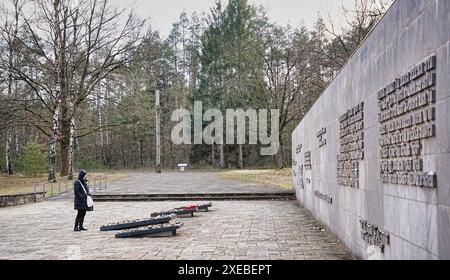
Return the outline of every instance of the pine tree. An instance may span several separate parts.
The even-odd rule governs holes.
[[[24,148],[21,159],[21,161],[25,175],[37,177],[37,175],[46,171],[47,169],[46,164],[47,166],[47,157],[45,152],[45,147],[39,144],[36,139],[32,139],[34,140],[29,141]]]

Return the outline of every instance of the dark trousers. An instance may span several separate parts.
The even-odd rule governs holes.
[[[84,219],[84,218],[86,214],[86,210],[78,210],[78,211],[75,221],[75,228],[81,228],[83,227]]]

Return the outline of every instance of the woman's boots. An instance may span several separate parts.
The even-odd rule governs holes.
[[[83,227],[84,220],[84,216],[83,218],[81,218],[79,226],[79,230],[82,231],[87,231],[87,229]]]
[[[83,227],[84,220],[84,216],[83,218],[80,218],[76,217],[75,222],[74,231],[87,231],[87,229]]]
[[[80,231],[81,231],[79,227],[79,223],[80,224],[78,216],[77,216],[75,220],[74,230],[75,232]]]
[[[83,227],[84,220],[85,214],[86,216],[86,211],[78,210],[78,213],[76,217],[75,222],[74,231],[85,231],[88,230]]]

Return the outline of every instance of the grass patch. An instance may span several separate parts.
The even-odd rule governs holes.
[[[293,189],[292,176],[292,170],[287,168],[283,169],[274,169],[252,170],[233,170],[220,172],[219,176],[225,179],[231,179],[255,183],[260,183],[270,185],[277,186],[284,189]]]
[[[36,191],[40,192],[44,190],[44,185],[43,183],[47,181],[47,174],[40,174],[37,178],[25,176],[21,174],[16,174],[11,176],[0,175],[0,195],[22,194],[27,193],[33,193],[36,185]],[[57,183],[52,184],[48,182],[45,185],[45,191],[47,192],[47,196],[55,195],[61,192],[66,192],[66,186],[68,191],[72,190],[75,179],[69,180],[63,177],[57,177]],[[94,172],[88,173],[90,187],[93,191],[94,177],[106,175],[107,183],[126,178],[130,175],[125,173]],[[97,186],[98,188],[99,182],[98,181]]]

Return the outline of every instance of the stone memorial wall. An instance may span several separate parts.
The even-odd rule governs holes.
[[[313,106],[292,134],[293,180],[298,201],[332,232],[358,257],[364,259],[450,259],[450,1],[436,0],[397,0]]]
[[[339,118],[340,128],[340,143],[339,154],[337,157],[337,180],[339,185],[359,188],[359,161],[364,160],[364,116],[363,112],[364,103],[361,103],[347,112]]]

